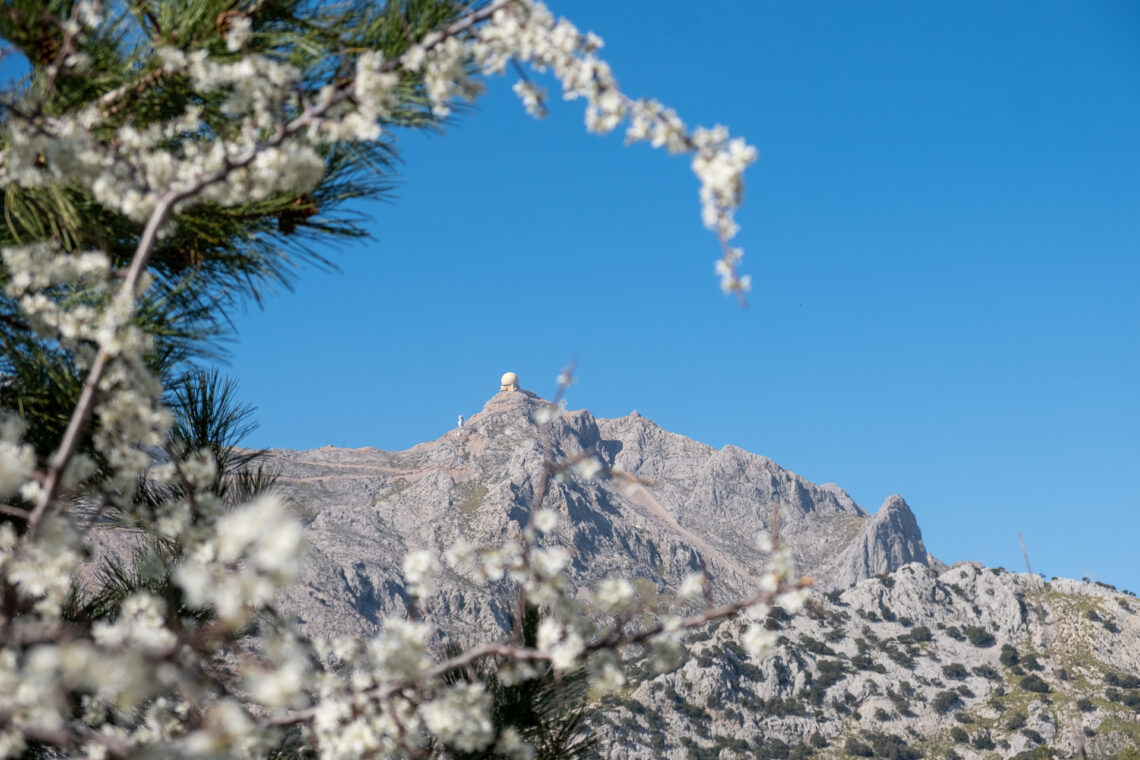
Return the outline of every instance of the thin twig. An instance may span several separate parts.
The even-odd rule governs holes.
[[[81,437],[93,411],[96,392],[108,365],[113,357],[112,350],[103,344],[98,351],[90,369],[58,450],[53,456],[42,489],[41,496],[29,517],[25,540],[32,540],[62,486],[63,473],[78,448]],[[115,298],[135,298],[137,288],[158,237],[159,230],[180,194],[168,191],[159,200],[143,232],[127,274]]]
[[[21,519],[27,520],[30,515],[29,511],[5,504],[0,504],[0,513]]]
[[[163,79],[168,74],[164,69],[158,68],[135,81],[111,90],[99,97],[96,101],[96,105],[103,109],[105,116],[114,112],[114,106],[123,98],[130,94],[137,96],[142,94],[147,88]]]

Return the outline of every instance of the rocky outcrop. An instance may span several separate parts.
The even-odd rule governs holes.
[[[864,523],[854,538],[822,576],[824,584],[832,588],[845,588],[874,575],[887,572],[913,562],[928,564],[928,556],[916,518],[902,496],[892,495],[884,503],[878,512]]]
[[[574,559],[568,577],[575,587],[588,586],[603,575],[616,574],[635,579],[646,594],[671,594],[686,575],[703,567],[715,577],[717,594],[725,598],[747,592],[765,559],[755,543],[758,532],[776,530],[791,547],[800,570],[834,588],[926,557],[914,518],[900,498],[870,518],[838,485],[816,485],[767,459],[732,446],[717,449],[667,431],[636,412],[621,418],[596,420],[586,409],[565,413],[550,425],[548,445],[557,459],[588,453],[648,484],[647,488],[622,488],[606,480],[584,479],[572,472],[552,486],[544,504],[562,516],[561,530],[549,539],[571,548]],[[544,403],[528,391],[499,392],[461,428],[402,452],[327,447],[308,451],[271,450],[282,488],[307,521],[306,537],[311,548],[303,564],[300,583],[283,594],[281,607],[298,615],[307,631],[324,635],[372,632],[385,616],[407,613],[400,563],[408,550],[425,548],[440,554],[459,537],[476,544],[493,544],[518,533],[529,520],[546,453],[533,417]],[[459,577],[446,577],[437,603],[462,636],[482,636],[507,624],[506,601],[493,589],[475,588]]]
[[[957,757],[967,760],[1006,758],[1048,747],[1033,757],[1077,757],[1081,745],[1087,757],[1110,758],[1140,742],[1140,726],[1135,719],[1140,699],[1140,678],[1140,602],[1108,588],[1063,579],[1046,584],[1038,577],[962,563],[939,574],[915,562],[836,592],[816,595],[806,613],[791,619],[773,617],[768,624],[780,638],[775,653],[761,661],[750,661],[738,644],[743,623],[735,620],[689,637],[691,656],[682,668],[662,675],[645,672],[625,692],[607,697],[594,715],[604,734],[599,756],[653,759],[703,757],[849,757],[848,740],[880,748],[875,757]]]
[[[690,659],[677,671],[657,675],[631,651],[630,683],[596,704],[597,757],[660,758],[713,757],[848,757],[847,739],[879,747],[881,757],[946,757],[974,760],[1014,756],[1045,742],[1062,756],[1073,756],[1083,740],[1091,757],[1111,757],[1140,738],[1131,701],[1140,706],[1140,689],[1104,690],[1106,680],[1140,671],[1140,603],[1110,589],[1069,580],[1046,585],[1040,578],[962,563],[949,568],[928,555],[914,515],[902,497],[892,496],[871,516],[836,484],[815,485],[766,458],[731,446],[717,449],[663,429],[640,414],[597,420],[586,410],[568,412],[553,422],[544,441],[533,420],[541,400],[523,390],[498,393],[461,428],[405,451],[323,449],[270,452],[281,472],[281,486],[305,521],[309,548],[299,582],[282,593],[278,607],[299,617],[303,630],[323,636],[372,634],[388,616],[407,614],[401,560],[408,550],[425,548],[440,554],[460,536],[475,544],[494,544],[521,531],[533,509],[547,448],[559,459],[589,453],[649,485],[632,489],[569,472],[552,486],[544,504],[562,517],[558,531],[547,539],[571,549],[568,582],[578,590],[611,573],[630,578],[645,601],[669,600],[686,574],[703,567],[714,576],[717,596],[735,596],[749,589],[764,559],[755,542],[757,532],[778,530],[817,589],[805,613],[789,619],[776,612],[766,623],[781,637],[775,655],[753,662],[738,644],[745,621],[734,619],[689,635]],[[509,624],[509,588],[481,587],[446,573],[427,618],[460,643],[497,635]],[[1024,664],[1010,666],[1002,647],[1013,647]]]

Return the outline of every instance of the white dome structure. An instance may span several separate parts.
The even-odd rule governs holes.
[[[519,391],[519,383],[518,376],[513,372],[507,372],[502,375],[500,385],[500,392],[515,391]]]

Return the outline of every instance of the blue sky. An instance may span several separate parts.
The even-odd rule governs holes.
[[[685,159],[584,133],[580,103],[557,103],[542,123],[528,119],[504,80],[495,80],[475,113],[441,136],[401,135],[402,177],[395,201],[365,207],[375,239],[333,252],[342,274],[304,273],[297,289],[240,318],[229,368],[262,423],[253,445],[306,448],[330,444],[400,449],[436,437],[482,407],[506,369],[517,371],[524,386],[548,396],[559,368],[576,356],[580,377],[569,404],[608,417],[638,410],[668,429],[717,446],[731,443],[766,456],[816,482],[836,481],[869,511],[897,492],[914,508],[929,549],[942,559],[1022,568],[1016,532],[1023,531],[1035,569],[1048,575],[1089,576],[1139,592],[1140,352],[1140,5],[1129,2],[908,2],[707,3],[555,2],[551,8],[606,39],[605,55],[627,93],[662,99],[691,124],[725,124],[757,146],[738,238],[755,285],[746,311],[720,293],[713,272],[717,243],[700,225],[697,187]]]

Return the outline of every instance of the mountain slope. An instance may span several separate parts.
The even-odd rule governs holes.
[[[595,695],[598,757],[948,758],[1061,757],[1113,757],[1140,744],[1140,603],[1108,587],[1011,573],[967,563],[948,568],[928,556],[914,514],[901,496],[890,496],[876,514],[868,514],[835,484],[815,485],[763,457],[729,446],[719,450],[664,430],[639,414],[597,420],[587,411],[568,412],[550,424],[548,446],[557,459],[589,453],[651,485],[644,490],[581,477],[573,470],[553,483],[544,504],[562,515],[559,531],[546,539],[571,549],[570,584],[580,590],[608,574],[632,578],[643,600],[669,602],[684,576],[701,567],[713,574],[715,594],[722,599],[746,592],[763,557],[754,539],[777,525],[802,571],[816,581],[808,611],[790,620],[777,609],[765,623],[782,637],[774,656],[751,662],[738,643],[745,621],[731,620],[688,636],[692,656],[680,670],[656,675],[631,651],[629,683],[614,695]],[[373,633],[387,616],[408,613],[401,564],[407,550],[427,548],[440,554],[458,538],[489,546],[520,532],[530,516],[546,455],[533,415],[542,402],[526,391],[498,393],[461,428],[402,452],[325,448],[308,451],[272,450],[283,488],[305,520],[309,551],[299,581],[282,595],[279,607],[298,616],[305,631],[326,636]],[[509,627],[511,599],[507,585],[480,587],[447,572],[427,618],[460,643],[497,636]]]
[[[553,483],[545,503],[563,517],[560,533],[552,538],[573,551],[570,581],[578,588],[613,573],[634,579],[645,594],[670,595],[686,575],[702,567],[712,573],[721,598],[745,593],[764,557],[755,544],[757,533],[775,528],[792,548],[798,567],[824,587],[841,587],[912,561],[926,562],[926,551],[912,512],[901,498],[893,497],[871,517],[836,485],[817,486],[765,458],[731,446],[718,450],[665,430],[638,414],[600,421],[584,410],[567,413],[550,425],[550,446],[559,459],[590,451],[608,466],[618,468],[651,485],[645,490],[570,475]],[[308,451],[271,450],[284,491],[306,516],[309,551],[299,584],[284,595],[282,607],[297,614],[311,634],[368,633],[387,615],[406,613],[400,562],[408,550],[426,548],[440,554],[459,537],[476,544],[493,544],[520,531],[528,521],[545,456],[533,415],[542,402],[526,391],[499,392],[462,428],[402,452],[324,448]],[[453,575],[446,577],[435,614],[455,613],[463,635],[485,635],[509,624],[504,600]]]
[[[604,698],[597,716],[606,741],[602,755],[638,758],[733,757],[848,757],[865,753],[867,757],[1008,758],[1027,751],[1033,757],[1076,757],[1081,744],[1089,758],[1108,758],[1140,745],[1140,602],[1111,588],[1061,579],[1047,584],[1037,577],[963,563],[939,574],[917,563],[814,599],[808,613],[789,620],[775,614],[767,624],[781,635],[775,654],[760,662],[750,661],[738,644],[742,623],[734,620],[689,638],[691,657],[681,669],[658,676],[644,671],[619,694]]]

